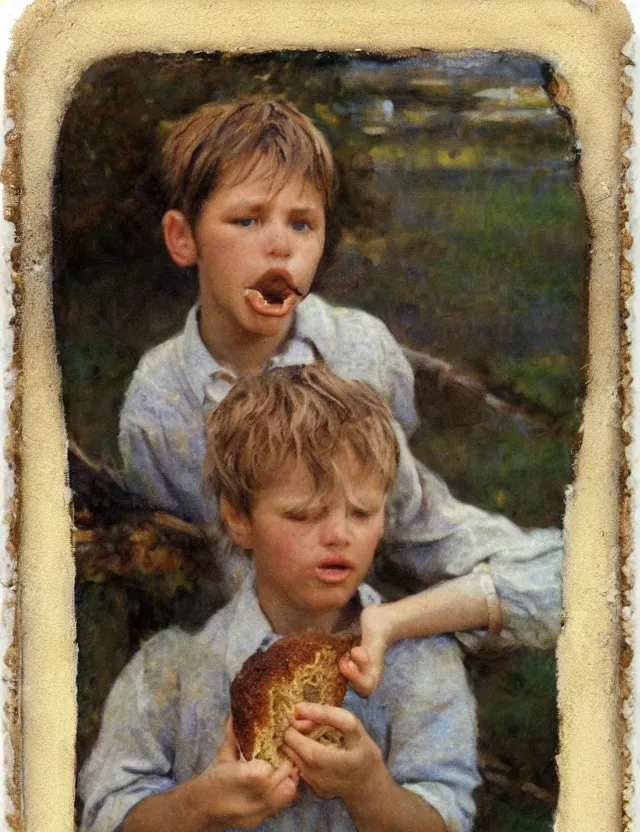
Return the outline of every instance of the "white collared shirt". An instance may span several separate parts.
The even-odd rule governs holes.
[[[251,571],[231,603],[213,616],[201,631],[193,636],[177,629],[166,630],[149,639],[124,670],[113,687],[105,707],[99,738],[79,777],[79,794],[85,805],[82,827],[87,832],[112,832],[119,829],[127,813],[144,798],[166,791],[205,770],[220,748],[229,711],[229,685],[246,659],[259,648],[264,649],[277,638],[260,608]],[[481,783],[476,767],[476,734],[474,700],[468,686],[457,646],[448,636],[401,641],[387,652],[384,676],[376,693],[364,700],[349,688],[342,707],[354,712],[378,747],[395,782],[417,794],[438,811],[450,832],[470,832],[474,809],[472,791]],[[355,827],[341,799],[319,800],[304,786],[293,804],[256,828],[262,832],[355,832]],[[378,603],[380,598],[367,584],[359,588],[360,604]]]
[[[338,375],[367,382],[388,401],[397,421],[400,461],[396,481],[388,502],[384,542],[380,555],[414,577],[425,587],[452,577],[469,576],[467,586],[486,597],[490,606],[499,603],[505,623],[496,646],[553,647],[561,622],[562,537],[557,528],[525,532],[502,516],[490,514],[455,499],[442,481],[411,454],[407,440],[417,426],[412,369],[398,344],[380,320],[358,309],[333,306],[312,293],[298,305],[292,335],[270,360],[273,365],[309,364],[320,357]],[[212,358],[198,333],[197,306],[189,312],[183,332],[144,354],[130,383],[121,414],[119,441],[128,486],[157,506],[205,526],[217,520],[217,503],[203,495],[201,471],[205,453],[204,424],[207,413],[229,390],[235,375]],[[225,548],[224,552],[212,551],[229,598],[246,572],[246,558]],[[471,649],[484,645],[485,632],[458,634],[461,641]]]

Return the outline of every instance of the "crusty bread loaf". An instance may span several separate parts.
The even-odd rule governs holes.
[[[347,681],[338,668],[339,658],[357,642],[357,636],[348,634],[334,636],[309,632],[289,635],[277,641],[267,651],[258,651],[248,658],[231,685],[231,710],[235,734],[244,758],[250,760],[255,757],[265,760],[276,768],[287,758],[280,749],[285,731],[293,721],[295,704],[304,701],[341,706],[346,691]],[[320,742],[338,744],[342,741],[342,734],[328,726],[318,726],[311,735]]]

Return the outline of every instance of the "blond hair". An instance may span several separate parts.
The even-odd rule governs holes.
[[[316,497],[329,492],[337,483],[346,454],[356,464],[359,477],[379,476],[383,490],[388,491],[394,481],[398,462],[399,449],[393,426],[393,417],[385,400],[366,383],[339,378],[323,364],[274,368],[259,374],[241,378],[206,422],[206,451],[203,470],[203,484],[206,492],[219,497],[223,494],[238,511],[249,515],[254,500],[260,492],[277,482],[278,474],[302,462],[313,478]]]
[[[231,178],[231,184],[236,184],[251,174],[258,164],[266,166],[266,174],[272,176],[275,184],[285,184],[289,177],[298,174],[315,186],[323,198],[326,213],[332,208],[336,189],[336,172],[332,152],[325,138],[307,117],[288,102],[254,98],[225,104],[207,103],[178,123],[165,143],[163,150],[164,173],[170,209],[181,210],[193,228],[204,203],[223,176]]]

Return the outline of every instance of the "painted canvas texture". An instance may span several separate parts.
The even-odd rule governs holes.
[[[414,369],[419,426],[411,438],[412,453],[445,481],[457,499],[506,516],[524,528],[561,527],[578,435],[585,381],[588,229],[578,182],[579,147],[572,128],[563,79],[550,63],[516,52],[419,53],[408,57],[350,52],[282,51],[241,56],[224,53],[179,57],[140,55],[94,63],[76,86],[62,124],[56,155],[53,225],[54,308],[74,503],[78,648],[78,766],[84,762],[96,737],[105,696],[122,668],[148,636],[172,623],[196,630],[224,600],[209,561],[201,523],[178,507],[160,514],[147,501],[131,494],[119,474],[118,419],[126,387],[143,352],[179,332],[198,294],[195,275],[177,267],[167,255],[159,228],[164,206],[157,165],[159,149],[177,119],[208,101],[226,101],[255,94],[285,97],[306,113],[330,140],[340,173],[337,212],[341,234],[335,259],[318,277],[312,289],[330,303],[367,311],[384,322]],[[486,651],[465,657],[478,708],[482,786],[477,795],[476,830],[551,830],[558,788],[554,757],[558,747],[554,651],[516,651],[494,655]],[[391,599],[419,589],[401,570],[379,570],[378,587]]]

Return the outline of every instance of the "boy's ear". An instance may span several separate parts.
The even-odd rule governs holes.
[[[236,544],[247,550],[252,550],[252,527],[250,518],[245,514],[233,506],[225,495],[221,494],[219,500],[219,508],[221,516],[228,529],[231,536]]]
[[[196,264],[198,254],[196,242],[190,225],[185,215],[178,210],[172,209],[163,214],[162,227],[165,244],[171,257],[178,266],[189,267]]]

